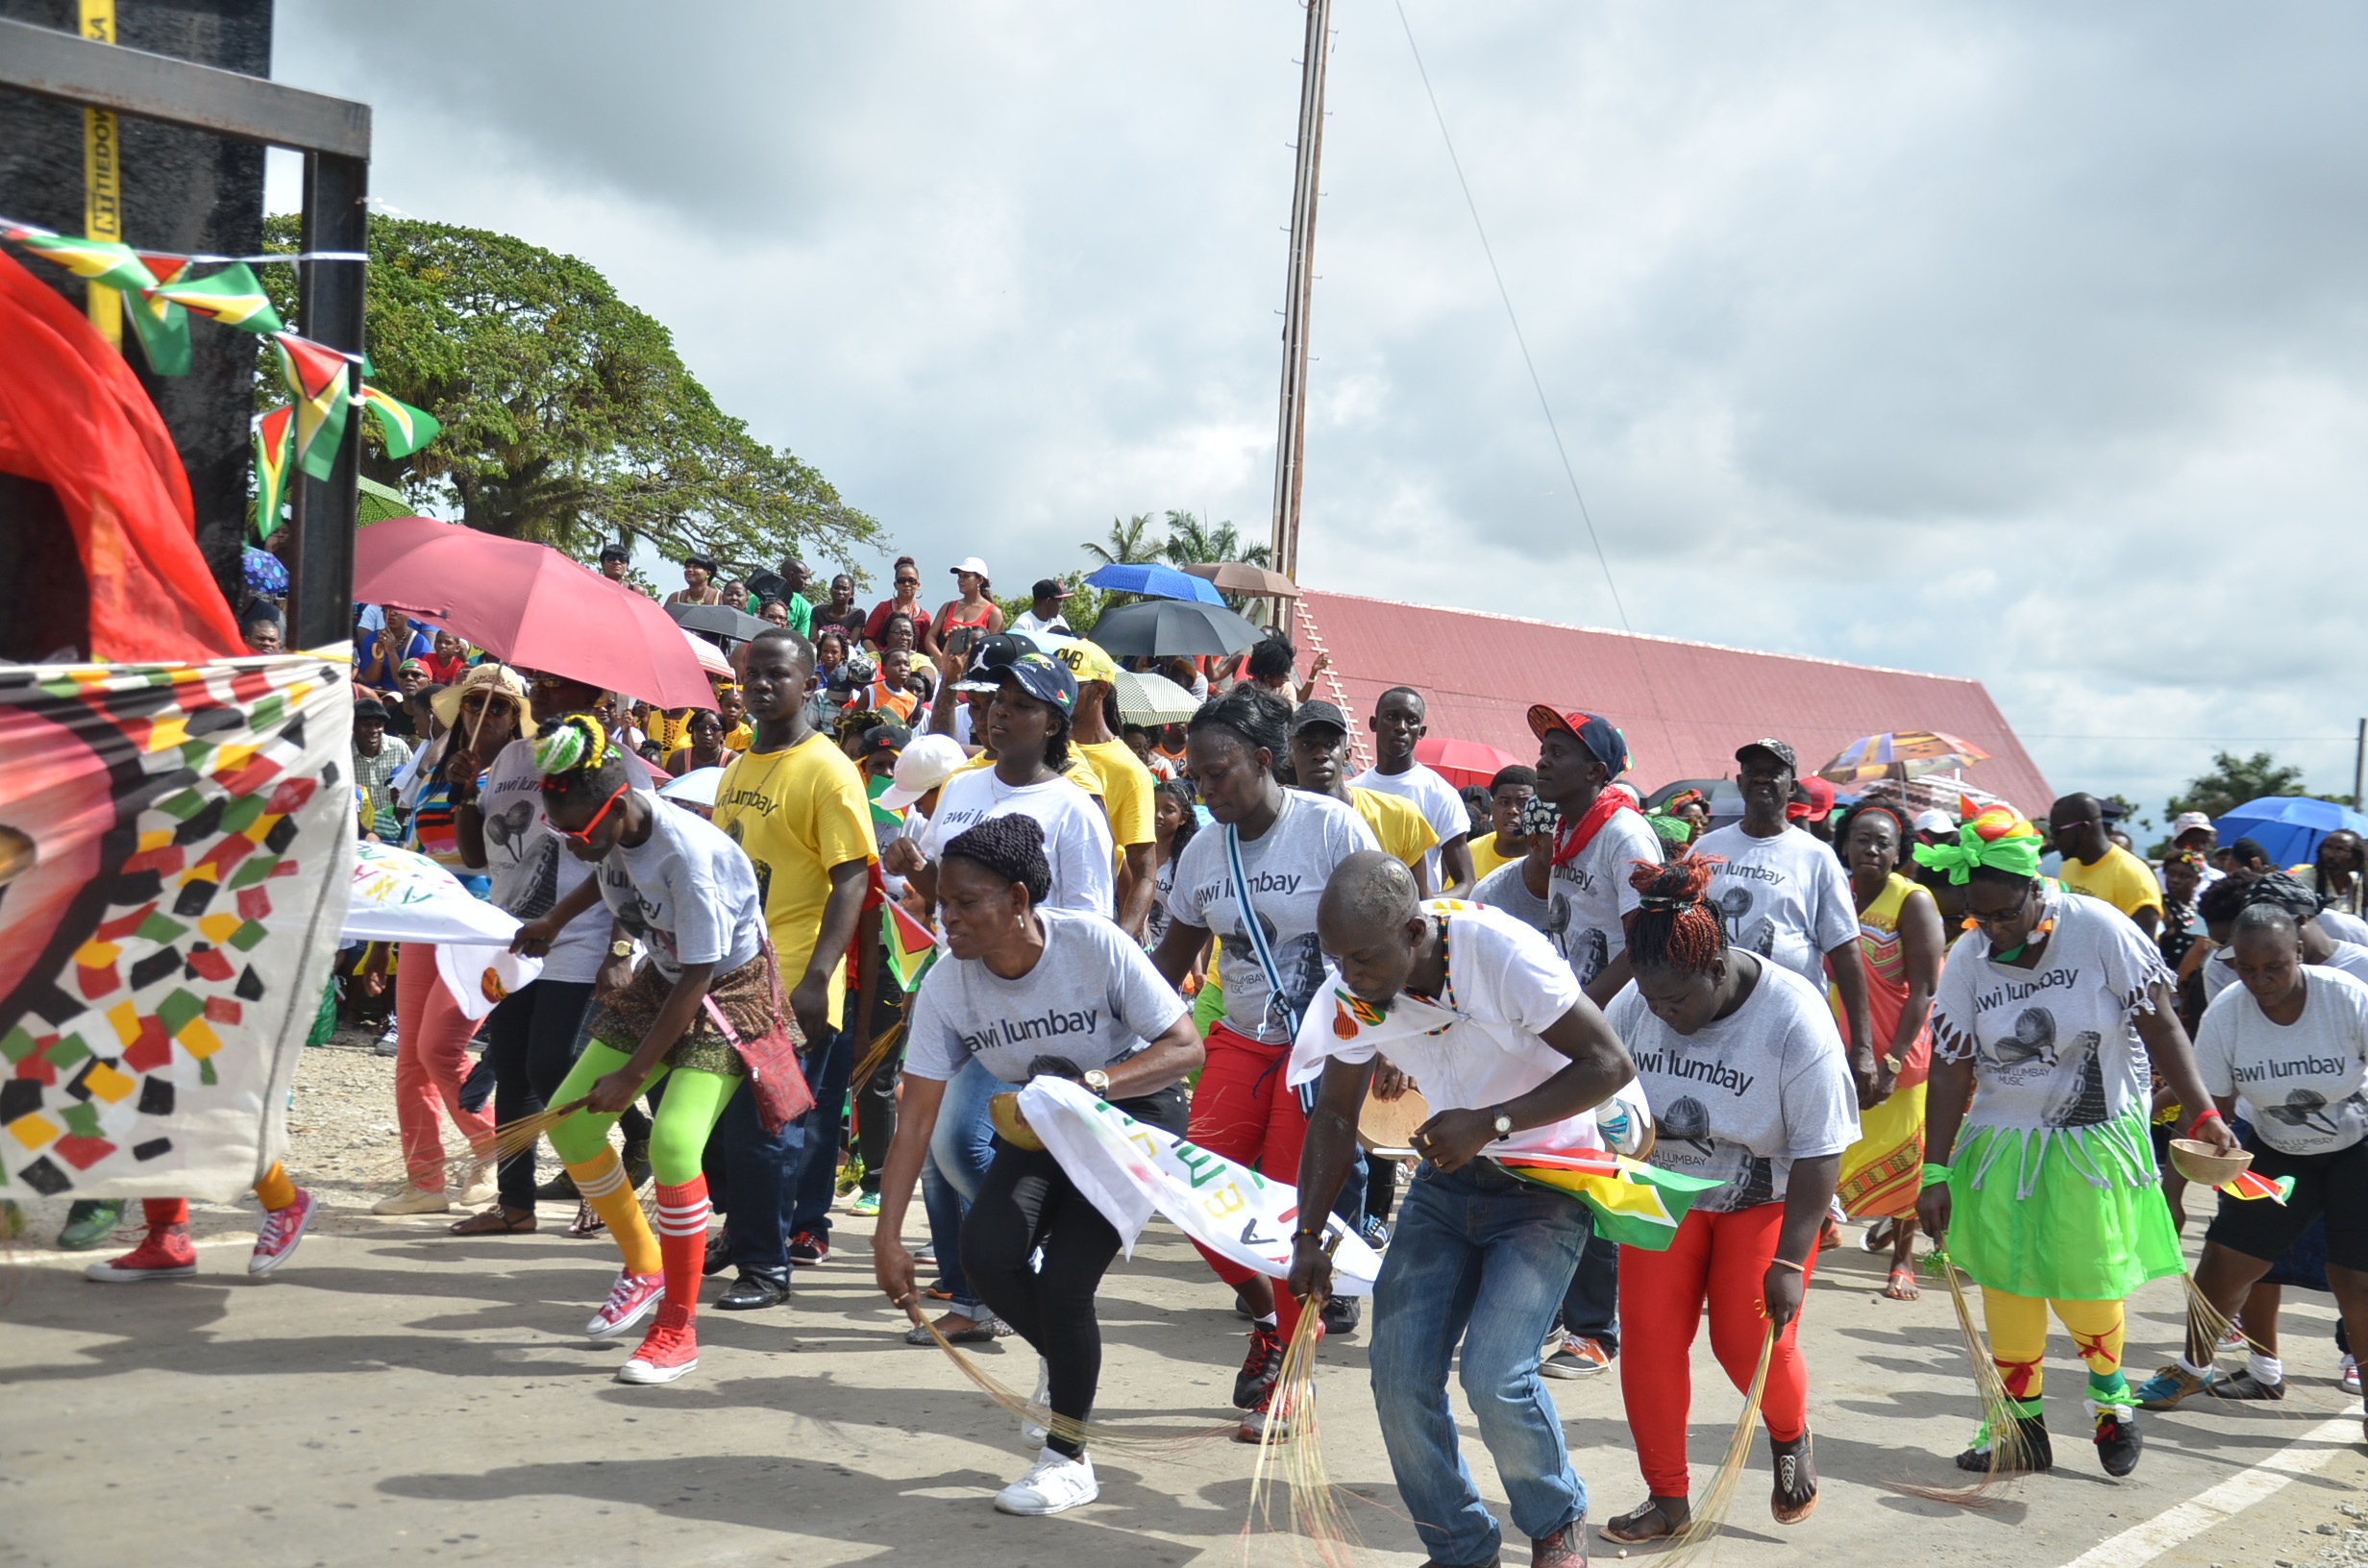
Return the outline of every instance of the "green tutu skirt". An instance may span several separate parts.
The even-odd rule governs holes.
[[[1961,1134],[1951,1160],[1951,1216],[1945,1238],[1947,1252],[1959,1267],[1984,1286],[2022,1296],[2064,1300],[2122,1300],[2147,1281],[2183,1274],[2184,1262],[2162,1192],[2142,1107],[2135,1106],[2109,1123],[2074,1129],[1967,1128]]]

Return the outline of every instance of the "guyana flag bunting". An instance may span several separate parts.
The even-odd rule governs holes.
[[[280,354],[284,377],[294,404],[296,466],[308,477],[325,480],[332,471],[349,415],[348,360],[343,354],[285,331],[271,334]]]
[[[1655,1251],[1667,1250],[1696,1194],[1721,1183],[1659,1168],[1608,1151],[1576,1149],[1563,1152],[1507,1151],[1492,1158],[1516,1177],[1575,1196],[1592,1212],[1595,1232],[1616,1243]]]
[[[153,373],[160,377],[186,375],[190,369],[191,352],[186,311],[152,287],[124,293],[123,306]],[[185,271],[187,263],[178,257],[141,254],[139,260],[152,279],[168,282]]]
[[[278,332],[283,326],[259,281],[246,262],[234,262],[201,280],[167,282],[157,285],[149,292],[226,326],[256,332]]]
[[[2274,1179],[2262,1176],[2248,1169],[2240,1172],[2229,1182],[2220,1185],[2219,1190],[2241,1200],[2268,1199],[2282,1205],[2287,1203],[2296,1181],[2290,1174]]]
[[[882,938],[890,969],[905,992],[914,991],[937,955],[938,945],[931,932],[895,901],[883,903]]]
[[[26,226],[15,226],[1,232],[9,238],[93,283],[132,294],[153,286],[157,280],[136,252],[120,242],[68,236]]]
[[[432,441],[440,431],[440,423],[424,410],[408,404],[365,382],[361,389],[362,403],[380,426],[387,457],[398,458],[412,454]]]
[[[267,540],[280,525],[283,505],[288,493],[294,408],[284,404],[256,419],[254,436],[257,481],[257,524],[259,538]]]

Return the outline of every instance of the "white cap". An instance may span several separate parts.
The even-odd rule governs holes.
[[[716,803],[719,787],[726,770],[720,766],[696,769],[661,787],[657,793],[667,799],[712,808]]]
[[[960,745],[948,735],[928,734],[917,737],[900,751],[894,769],[892,785],[878,796],[878,804],[887,809],[900,810],[940,786],[958,770],[968,758]]]
[[[949,570],[955,574],[968,573],[987,579],[991,576],[985,563],[978,557],[972,555]]]
[[[2199,811],[2190,811],[2180,815],[2174,821],[2172,835],[2174,839],[2189,831],[2196,829],[2213,829],[2212,821],[2208,815]]]
[[[1958,832],[1958,824],[1943,811],[1936,809],[1929,809],[1918,814],[1913,820],[1912,825],[1915,831],[1946,835]]]

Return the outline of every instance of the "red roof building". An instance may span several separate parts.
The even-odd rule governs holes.
[[[1737,747],[1768,735],[1792,745],[1804,773],[1816,771],[1855,740],[1875,732],[1933,729],[1954,735],[1991,754],[1964,772],[1967,782],[2011,802],[2027,814],[2044,812],[2056,796],[1980,681],[1578,627],[1500,615],[1307,590],[1298,601],[1294,637],[1305,665],[1319,649],[1331,653],[1332,668],[1314,695],[1337,702],[1350,715],[1364,761],[1370,761],[1370,738],[1362,722],[1384,690],[1402,684],[1424,693],[1429,735],[1487,742],[1527,758],[1537,750],[1524,715],[1533,701],[1600,714],[1623,728],[1635,761],[1630,780],[1645,792],[1677,778],[1733,777]]]

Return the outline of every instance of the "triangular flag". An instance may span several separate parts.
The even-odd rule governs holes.
[[[301,471],[313,478],[328,478],[344,434],[349,410],[348,361],[342,354],[289,332],[271,334],[280,351],[284,379],[294,401],[296,463]]]
[[[281,513],[289,486],[293,407],[282,404],[255,421],[254,437],[257,482],[257,525],[259,538],[267,540],[281,524]]]
[[[364,404],[377,421],[384,441],[385,454],[390,458],[406,457],[424,448],[440,433],[440,423],[425,411],[402,402],[365,382],[360,390]]]
[[[889,968],[904,992],[913,992],[936,957],[938,945],[932,933],[893,899],[883,904],[882,937]]]
[[[94,240],[59,234],[43,230],[21,226],[5,229],[0,233],[93,283],[132,292],[155,285],[155,277],[131,248],[118,242]]]
[[[124,293],[122,303],[153,373],[160,377],[186,375],[190,369],[191,354],[186,312],[150,288]],[[154,280],[166,283],[185,270],[186,262],[180,257],[141,254],[138,258]]]
[[[237,261],[201,280],[173,282],[158,285],[152,292],[221,324],[251,331],[278,332],[283,325],[270,304],[267,294],[247,264]]]

